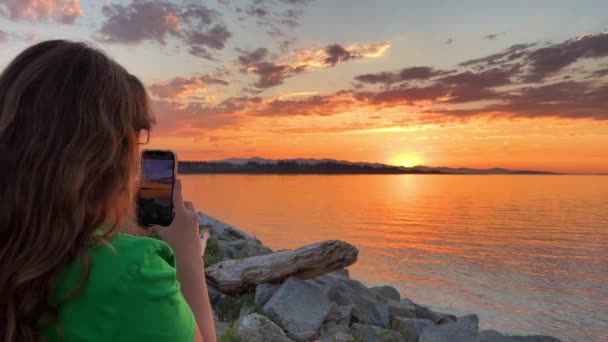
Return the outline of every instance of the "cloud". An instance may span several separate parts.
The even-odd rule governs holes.
[[[239,63],[245,66],[261,62],[263,60],[267,57],[269,52],[267,48],[259,48],[249,52],[244,50],[237,49],[242,54],[238,58]]]
[[[52,21],[64,24],[72,24],[81,14],[81,10],[79,0],[0,0],[0,15],[14,21],[25,20],[34,22],[47,21]]]
[[[381,109],[408,105],[417,106],[424,112],[436,117],[449,116],[476,117],[481,116],[504,117],[543,117],[547,116],[569,118],[608,119],[608,96],[603,95],[608,88],[607,73],[605,69],[594,67],[592,63],[581,64],[576,70],[566,68],[583,59],[592,60],[608,57],[608,35],[602,34],[584,35],[575,40],[541,46],[537,44],[516,44],[498,53],[460,63],[460,70],[438,70],[431,67],[416,67],[356,76],[355,80],[361,82],[352,95],[359,101]],[[367,89],[366,85],[383,84],[381,90]]]
[[[112,4],[103,7],[102,12],[105,20],[97,34],[97,40],[110,43],[136,44],[146,41],[155,41],[164,45],[168,39],[174,39],[186,46],[192,55],[199,57],[214,60],[208,49],[219,50],[224,48],[227,41],[232,35],[225,25],[219,21],[220,13],[203,5],[194,3],[183,6],[179,6],[167,1],[135,0],[128,5]]]
[[[488,34],[484,35],[484,39],[489,40],[495,40],[496,38],[505,34],[505,32],[502,32],[498,33]]]
[[[159,98],[168,99],[177,99],[186,97],[191,94],[205,91],[207,85],[216,84],[227,86],[229,82],[210,74],[209,74],[198,77],[192,77],[188,78],[178,77],[167,82],[155,83],[148,87],[152,95],[153,95]]]
[[[389,112],[390,124],[401,125],[426,124],[447,124],[475,119],[550,118],[608,120],[608,83],[602,48],[597,41],[601,34],[555,44],[517,44],[495,54],[463,62],[454,69],[440,69],[430,66],[417,66],[356,76],[352,88],[326,94],[302,92],[271,98],[256,96],[229,97],[218,103],[208,103],[190,97],[187,104],[156,96],[155,106],[161,108],[163,118],[168,121],[173,130],[239,128],[261,118],[293,116],[329,116],[352,112],[374,113],[380,117]],[[241,51],[243,58],[238,60],[244,72],[253,73],[259,77],[255,87],[271,87],[298,73],[317,68],[332,68],[332,61],[326,61],[326,47],[297,51],[270,62],[268,50]],[[569,63],[556,63],[558,67],[541,71],[550,76],[537,81],[529,81],[530,75],[537,73],[536,58],[546,48],[561,48]],[[189,84],[182,90],[180,81],[175,83],[177,93],[188,91]],[[583,59],[587,61],[573,68],[566,67]],[[351,55],[356,53],[348,47],[341,47]],[[207,84],[205,80],[197,80],[195,84]],[[402,118],[397,117],[402,109]],[[343,56],[345,52],[341,51],[337,54]],[[344,60],[340,57],[337,63]]]
[[[439,75],[443,75],[450,72],[441,70],[436,70],[431,67],[423,66],[418,66],[414,67],[410,67],[402,69],[399,71],[382,72],[373,74],[364,74],[355,77],[355,80],[363,83],[372,84],[382,84],[388,87],[389,86],[396,83],[414,80],[427,80]]]
[[[332,44],[323,48],[303,49],[297,50],[292,53],[280,58],[277,58],[273,61],[269,61],[269,51],[265,48],[260,48],[250,51],[237,49],[241,54],[237,59],[241,71],[245,73],[251,73],[257,75],[258,79],[252,86],[261,89],[269,88],[282,84],[285,79],[315,68],[322,68],[333,67],[339,63],[355,59],[370,58],[376,58],[383,55],[390,45],[385,43],[376,43],[372,44],[355,44],[345,47],[336,44]]]
[[[585,35],[573,40],[568,40],[560,44],[556,44],[538,49],[530,53],[527,57],[527,61],[531,66],[532,69],[527,78],[530,81],[540,81],[549,76],[571,65],[582,58],[589,59],[608,57],[608,33],[602,33],[595,35]]]
[[[447,45],[449,45],[453,43],[453,38],[448,38],[445,42],[444,44]]]

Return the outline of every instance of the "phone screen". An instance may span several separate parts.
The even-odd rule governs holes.
[[[147,150],[142,153],[142,174],[140,184],[138,203],[138,219],[141,226],[148,227],[152,225],[169,226],[173,219],[173,188],[175,176],[174,172],[175,168],[175,155],[170,151],[161,151]]]

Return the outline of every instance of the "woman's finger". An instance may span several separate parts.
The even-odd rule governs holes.
[[[183,208],[184,206],[182,194],[182,186],[181,179],[177,178],[174,183],[173,190],[173,203],[174,207],[179,208]]]
[[[185,201],[184,203],[184,207],[189,210],[193,211],[195,210],[194,207],[193,203],[189,201]]]

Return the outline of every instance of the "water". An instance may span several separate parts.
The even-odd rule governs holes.
[[[261,175],[183,175],[185,198],[193,201],[197,209],[254,234],[273,249],[291,248],[326,239],[342,239],[360,248],[359,261],[351,268],[351,275],[369,285],[391,284],[412,300],[457,313],[475,312],[481,317],[481,328],[521,334],[550,334],[568,341],[607,341],[608,334],[608,176],[484,176],[430,175],[307,175],[303,176]]]

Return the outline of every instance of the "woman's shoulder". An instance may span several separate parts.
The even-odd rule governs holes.
[[[88,266],[81,260],[76,260],[69,264],[58,277],[55,290],[55,299],[61,301],[62,297],[67,296],[78,284],[82,278],[83,274],[88,272],[88,279],[82,290],[87,294],[102,294],[106,292],[115,292],[132,280],[145,264],[155,260],[170,267],[174,267],[173,253],[170,247],[164,242],[158,239],[120,234],[106,242],[97,242],[90,248],[88,258]]]

